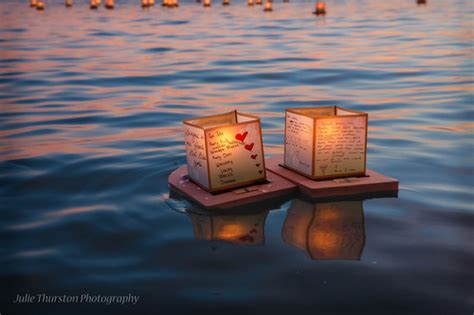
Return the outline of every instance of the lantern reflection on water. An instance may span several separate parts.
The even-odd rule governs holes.
[[[188,214],[191,219],[193,227],[193,232],[196,238],[200,240],[217,240],[226,241],[235,244],[248,246],[251,245],[260,245],[264,244],[264,229],[265,221],[268,211],[264,211],[259,213],[236,215],[230,215],[198,214],[190,212]]]
[[[283,240],[287,243],[305,251],[311,259],[320,260],[330,259],[351,260],[360,260],[365,242],[365,236],[364,219],[362,201],[346,201],[322,203],[318,203],[314,204],[300,199],[294,199],[288,211],[284,224],[282,234]]]

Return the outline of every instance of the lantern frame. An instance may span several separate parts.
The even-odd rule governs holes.
[[[194,178],[189,171],[189,164],[187,161],[188,172],[188,176],[191,181],[203,189],[211,193],[217,193],[258,183],[265,183],[267,178],[266,173],[265,159],[263,141],[261,123],[261,121],[259,117],[250,114],[239,112],[236,110],[221,114],[205,116],[201,116],[183,120],[183,124],[202,130],[204,137],[204,143],[206,162],[207,182],[207,186],[196,178]],[[226,185],[221,185],[221,187],[215,187],[212,182],[208,145],[208,134],[213,131],[223,128],[239,126],[244,126],[250,124],[254,124],[257,123],[258,138],[261,155],[260,162],[262,166],[260,175],[255,178],[250,180],[233,183]],[[198,120],[203,120],[228,116],[233,115],[233,120],[234,122],[206,128],[205,126],[191,122]],[[239,122],[239,115],[251,119],[249,120]],[[186,152],[186,156],[188,159],[188,152]],[[237,168],[235,172],[239,172]]]
[[[282,166],[294,172],[314,180],[326,180],[351,177],[361,177],[366,176],[367,166],[366,168],[367,160],[367,150],[368,128],[368,113],[348,109],[338,106],[321,106],[319,107],[302,107],[286,108],[285,113],[284,146],[283,162]],[[316,167],[316,154],[317,156],[316,140],[317,122],[326,119],[334,119],[338,117],[345,118],[349,117],[353,118],[360,117],[365,117],[365,130],[364,135],[365,139],[364,144],[364,162],[363,171],[340,173],[342,174],[324,175],[315,175]],[[286,160],[287,158],[287,125],[288,113],[290,113],[312,119],[312,127],[313,129],[311,143],[312,143],[311,164],[311,174],[307,173],[289,165]],[[304,111],[309,111],[328,110],[332,110],[332,115],[305,114]],[[337,115],[338,110],[353,113],[350,115]]]

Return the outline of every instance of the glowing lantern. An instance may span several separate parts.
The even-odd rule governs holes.
[[[162,7],[167,7],[169,4],[169,0],[162,0]]]
[[[312,107],[287,109],[285,121],[285,140],[284,167],[310,178],[317,180],[322,180],[346,177],[365,176],[366,168],[366,154],[368,117],[366,113],[349,110],[336,106],[327,106],[325,107]]]
[[[268,211],[264,211],[256,214],[230,215],[203,215],[190,212],[188,214],[191,219],[193,226],[193,232],[196,238],[200,240],[219,240],[229,242],[234,244],[247,246],[256,245],[262,245],[264,242],[264,229],[265,221]]]
[[[169,6],[172,7],[179,7],[178,0],[169,0]]]
[[[105,3],[105,7],[108,9],[113,9],[114,7],[114,0],[106,0]]]
[[[267,12],[271,12],[272,10],[272,2],[269,0],[267,0],[265,3],[264,7],[264,11]]]
[[[204,5],[203,3],[204,7],[210,7],[211,5],[211,0],[204,0]]]
[[[262,0],[255,0],[256,5],[262,5]]]
[[[155,2],[155,0],[148,0],[148,5],[150,6],[154,6]]]
[[[230,0],[224,0],[223,3],[223,5],[230,5]]]
[[[298,199],[294,199],[288,211],[287,216],[284,223],[282,235],[284,241],[306,252],[311,259],[323,260],[326,259],[359,260],[363,250],[365,242],[365,236],[364,219],[362,201],[346,201],[314,204]]]
[[[145,8],[146,8],[150,6],[149,1],[150,0],[142,0],[142,7]]]
[[[73,3],[73,0],[66,0],[65,2],[65,6],[68,7],[72,7]]]
[[[187,159],[188,173],[191,180],[204,189],[210,192],[220,191],[252,184],[258,182],[264,181],[266,177],[263,145],[261,131],[260,119],[254,116],[233,111],[225,114],[184,120],[185,143]]]
[[[37,0],[30,0],[30,7],[36,7],[37,3]]]
[[[98,8],[100,4],[98,0],[90,0],[90,9],[98,9]]]
[[[42,1],[37,1],[36,5],[36,9],[41,11],[44,10],[45,6],[44,2]]]
[[[325,2],[317,2],[315,6],[315,12],[314,10],[313,14],[318,15],[325,15],[326,13],[326,7]]]
[[[417,4],[420,5],[426,5],[427,3],[427,1],[425,0],[417,0]]]
[[[248,0],[247,2],[248,6],[253,6],[254,4],[254,0]]]

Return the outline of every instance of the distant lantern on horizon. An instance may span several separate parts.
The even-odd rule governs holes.
[[[36,9],[41,11],[44,10],[45,6],[44,2],[42,1],[37,1],[36,5]]]
[[[262,0],[256,0],[255,3],[257,5],[262,5]]]
[[[325,2],[317,2],[315,6],[315,12],[314,10],[313,14],[318,15],[325,15],[326,13],[326,6]]]
[[[37,3],[37,0],[30,0],[30,7],[36,7]]]
[[[113,9],[114,7],[114,0],[106,0],[105,3],[105,7],[108,9]]]
[[[65,2],[65,6],[68,7],[72,7],[73,3],[73,0],[66,0]]]
[[[161,3],[162,7],[166,7],[169,6],[169,0],[162,0],[162,5]]]
[[[149,0],[142,0],[142,7],[145,8],[149,7]]]
[[[221,4],[226,5],[230,5],[230,0],[223,0],[223,3]]]
[[[253,6],[254,4],[254,0],[248,0],[247,2],[248,6]]]
[[[264,7],[264,11],[267,12],[271,12],[272,10],[272,1],[270,0],[266,0]]]
[[[148,5],[150,6],[154,6],[155,2],[155,0],[148,0]]]
[[[99,5],[100,4],[98,0],[90,0],[90,9],[98,9]]]
[[[211,5],[211,0],[204,0],[204,5],[203,3],[204,7],[210,7]]]
[[[425,0],[418,0],[416,1],[418,5],[426,5],[427,3],[427,1]]]

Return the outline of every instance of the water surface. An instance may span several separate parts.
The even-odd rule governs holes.
[[[312,16],[313,2],[293,0],[289,3],[274,2],[274,12],[265,14],[260,7],[248,8],[242,0],[225,7],[216,2],[208,10],[192,1],[182,1],[179,10],[156,7],[143,11],[136,1],[117,1],[115,11],[90,11],[86,2],[75,1],[73,9],[66,9],[61,1],[47,1],[44,13],[29,8],[24,0],[0,2],[0,242],[1,314],[39,314],[129,313],[178,314],[205,311],[213,313],[352,314],[472,314],[473,310],[473,151],[473,5],[468,0],[428,1],[427,6],[417,6],[415,1],[329,1],[327,17]],[[181,120],[196,116],[214,114],[235,109],[256,114],[262,118],[266,156],[282,154],[284,111],[286,107],[337,105],[369,113],[368,167],[400,180],[399,197],[317,203],[291,198],[276,206],[248,208],[249,214],[207,215],[182,200],[169,199],[168,174],[185,162]],[[107,295],[141,295],[138,305],[60,304],[12,305],[16,293],[79,294],[85,293]],[[323,221],[325,208],[334,221]],[[345,241],[343,249],[333,245]]]

